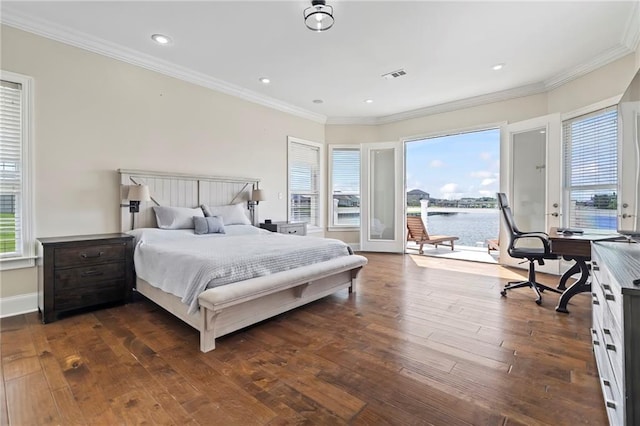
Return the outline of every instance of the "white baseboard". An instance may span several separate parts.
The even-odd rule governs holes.
[[[10,297],[0,298],[0,318],[9,317],[21,314],[37,311],[37,293],[31,293],[29,294],[19,295]]]

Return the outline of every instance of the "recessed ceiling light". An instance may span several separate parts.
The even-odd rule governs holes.
[[[505,65],[504,63],[499,63],[501,64],[497,64],[492,67],[493,70],[496,71],[503,69]]]
[[[540,130],[540,134],[545,134],[546,132],[546,130]]]
[[[316,104],[322,104],[323,102],[323,100],[321,99],[314,99],[312,102]]]
[[[150,38],[160,45],[167,45],[171,43],[171,38],[165,35],[159,34],[153,34]]]
[[[368,104],[374,103],[373,102],[373,100],[371,99],[366,99],[364,102]]]
[[[263,77],[259,79],[260,82],[264,84],[268,84],[270,83],[270,79],[265,77]]]

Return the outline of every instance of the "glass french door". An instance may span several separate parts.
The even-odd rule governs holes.
[[[364,251],[404,253],[405,238],[404,197],[404,147],[402,142],[391,142],[389,143],[373,143],[361,145],[361,214],[360,247]]]
[[[501,152],[501,191],[507,194],[515,222],[521,231],[542,232],[549,232],[550,228],[561,226],[561,212],[561,128],[559,115],[554,114],[508,125],[502,129]],[[503,224],[501,225],[500,240],[500,260],[504,265],[519,267],[528,267],[528,264],[521,264],[522,260],[511,258],[507,252],[509,240]],[[558,261],[546,261],[544,266],[536,266],[536,270],[559,275],[560,267]],[[533,247],[541,245],[532,242]]]

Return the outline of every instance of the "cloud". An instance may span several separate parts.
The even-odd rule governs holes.
[[[496,174],[495,173],[488,171],[477,171],[469,173],[471,174],[469,175],[474,178],[489,178],[494,176]]]
[[[408,190],[415,189],[420,189],[422,186],[422,181],[411,173],[407,171],[406,176],[406,186]]]
[[[433,160],[429,163],[429,167],[434,168],[440,168],[444,166],[444,162],[441,161],[441,160],[435,159],[437,160]]]
[[[483,160],[487,160],[485,161],[491,160],[492,156],[492,154],[488,152],[483,152],[481,153],[480,154],[480,158]]]
[[[441,197],[447,199],[452,199],[456,198],[459,194],[459,188],[458,184],[454,183],[447,183],[440,188]]]
[[[486,178],[482,180],[481,185],[482,186],[488,186],[496,182],[496,179],[492,178]]]
[[[496,191],[482,190],[478,191],[478,193],[484,197],[495,197],[496,195]]]

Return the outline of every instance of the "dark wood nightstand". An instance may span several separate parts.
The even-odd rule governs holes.
[[[274,222],[270,223],[260,223],[259,226],[260,228],[270,230],[268,231],[275,232],[284,234],[297,235],[306,235],[306,222],[300,222],[296,223],[288,222]]]
[[[133,255],[134,237],[126,234],[104,234],[46,238],[38,238],[41,257],[38,261],[38,307],[44,323],[55,321],[61,313],[112,302],[127,302],[131,301],[134,278]]]

